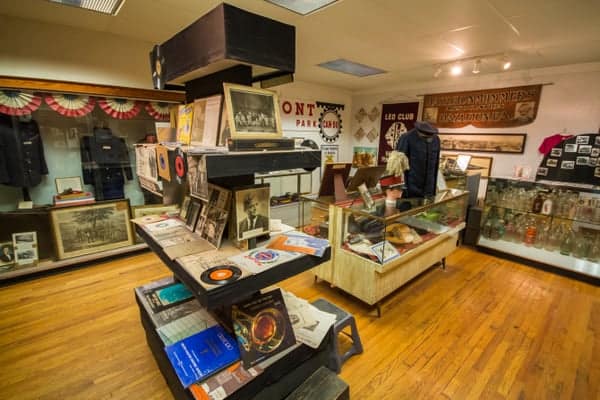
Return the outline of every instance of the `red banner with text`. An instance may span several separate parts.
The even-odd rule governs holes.
[[[382,111],[379,148],[378,157],[378,164],[387,164],[389,153],[395,149],[399,137],[404,133],[412,129],[417,119],[419,105],[418,101],[413,103],[383,104]]]

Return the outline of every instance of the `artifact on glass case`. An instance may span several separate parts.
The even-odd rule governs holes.
[[[51,210],[50,214],[52,222],[55,241],[59,260],[118,248],[134,244],[130,220],[129,204],[128,200],[97,203],[93,205],[71,207]]]
[[[24,265],[33,264],[38,261],[37,236],[36,232],[22,232],[12,234],[13,240],[13,245],[16,265]]]
[[[0,243],[0,271],[8,269],[15,265],[15,257],[14,246],[12,242],[7,242],[3,243]]]

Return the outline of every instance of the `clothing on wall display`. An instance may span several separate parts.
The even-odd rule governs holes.
[[[38,185],[41,181],[41,176],[49,173],[46,164],[42,140],[37,122],[32,119],[30,115],[22,116],[18,118],[0,114],[0,184],[3,184],[16,187],[33,187]]]
[[[438,129],[426,122],[421,122],[417,121],[414,128],[399,138],[396,150],[405,154],[409,161],[410,169],[405,172],[405,178],[407,197],[425,197],[435,195],[440,151],[440,141],[437,135]]]
[[[97,200],[119,199],[124,197],[124,189],[125,177],[129,180],[133,180],[132,170],[130,165],[127,147],[124,139],[113,135],[110,129],[104,128],[94,128],[94,136],[84,136],[81,140],[81,157],[84,183],[93,185],[95,189],[95,196]]]
[[[553,148],[563,141],[569,139],[574,135],[558,133],[547,137],[543,140],[538,149],[541,154],[546,155],[551,152]]]

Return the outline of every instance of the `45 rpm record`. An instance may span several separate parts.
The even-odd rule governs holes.
[[[236,281],[242,275],[242,271],[238,267],[231,265],[218,265],[210,268],[202,273],[200,278],[204,282],[209,284],[220,285],[224,285]]]
[[[180,147],[175,150],[175,157],[174,161],[175,171],[176,177],[179,182],[180,183],[185,178],[187,170],[186,162],[184,154]]]

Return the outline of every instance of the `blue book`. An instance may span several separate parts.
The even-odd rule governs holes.
[[[204,379],[240,359],[240,354],[236,340],[219,325],[216,325],[188,337],[165,348],[166,353],[179,379],[185,388],[198,381]]]

